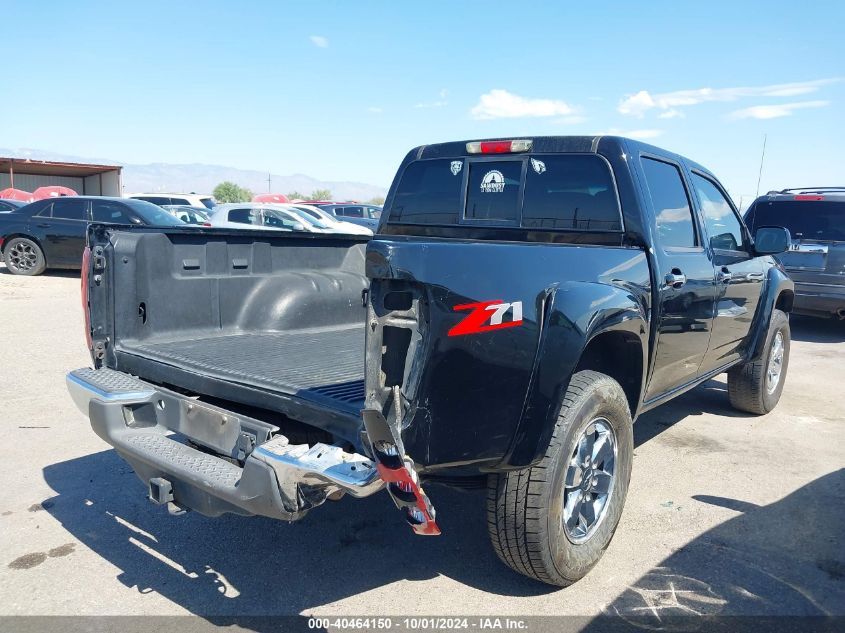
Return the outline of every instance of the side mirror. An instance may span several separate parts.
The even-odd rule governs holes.
[[[776,255],[788,251],[791,244],[791,235],[787,228],[780,227],[760,227],[755,234],[755,242],[754,246],[756,254],[761,255]]]
[[[304,231],[306,227],[302,224],[297,222],[293,222],[295,223],[292,223],[291,228],[295,231]]]

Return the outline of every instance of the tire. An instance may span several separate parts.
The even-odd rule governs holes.
[[[763,415],[773,410],[780,399],[785,383],[790,351],[790,326],[787,314],[775,308],[770,321],[763,354],[758,360],[732,368],[728,373],[728,391],[731,404],[736,409],[758,415]],[[769,373],[775,366],[779,366],[776,383],[771,380]],[[776,361],[780,355],[780,362]]]
[[[489,475],[487,504],[488,528],[494,550],[503,562],[517,572],[550,585],[567,586],[583,577],[601,558],[615,531],[622,513],[630,478],[633,451],[632,420],[626,396],[619,383],[606,375],[593,371],[580,371],[573,375],[563,400],[550,444],[544,456],[536,466],[520,470]],[[615,447],[612,478],[601,475],[601,482],[609,491],[592,527],[580,534],[573,534],[562,522],[568,515],[563,499],[578,499],[571,497],[595,479],[584,477],[584,469],[574,466],[576,454],[589,434],[588,429],[595,429],[593,437],[608,438],[599,432],[609,428]],[[607,449],[602,461],[596,460],[594,474],[610,468]],[[569,525],[581,531],[581,524],[573,520]],[[571,474],[579,472],[581,483]],[[598,449],[600,438],[592,447]],[[579,513],[569,513],[571,519]],[[598,500],[601,495],[589,497]]]
[[[43,252],[37,243],[30,239],[23,237],[17,237],[10,240],[4,247],[4,259],[7,269],[12,273],[18,275],[32,276],[42,274],[46,268],[46,261]]]

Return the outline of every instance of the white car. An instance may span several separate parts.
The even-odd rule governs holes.
[[[325,232],[322,228],[280,205],[247,202],[243,203],[229,203],[215,206],[210,213],[210,224],[215,227],[249,229],[299,231],[310,232]]]
[[[166,193],[159,192],[157,193],[140,193],[126,194],[124,197],[144,200],[160,206],[171,205],[189,206],[204,210],[208,210],[214,208],[216,203],[214,199],[211,195],[200,194]]]
[[[343,221],[324,210],[316,206],[299,203],[294,203],[282,205],[306,214],[314,219],[318,220],[329,227],[333,232],[356,235],[362,235],[373,236],[373,231],[366,227],[349,222]]]

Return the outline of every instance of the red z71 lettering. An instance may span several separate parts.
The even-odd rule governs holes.
[[[507,303],[500,300],[489,301],[465,304],[454,306],[455,311],[472,310],[469,314],[459,323],[448,331],[448,337],[479,333],[492,330],[521,325],[523,321],[522,316],[522,301]],[[511,321],[503,321],[504,315],[510,311]]]

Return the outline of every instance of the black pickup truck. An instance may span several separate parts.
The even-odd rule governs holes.
[[[546,137],[426,145],[407,154],[390,189],[376,237],[91,226],[83,269],[83,299],[93,366],[68,374],[69,391],[100,437],[115,447],[146,485],[149,499],[177,514],[189,508],[213,517],[227,512],[294,520],[326,501],[386,490],[416,533],[439,534],[434,507],[422,486],[437,482],[453,486],[486,485],[490,536],[496,552],[512,569],[549,584],[568,585],[586,574],[607,548],[623,510],[632,464],[632,424],[638,415],[725,371],[733,406],[761,415],[775,407],[783,389],[789,354],[793,285],[773,256],[787,249],[790,235],[784,228],[760,227],[752,237],[720,184],[710,172],[685,158],[635,141],[614,137]]]

